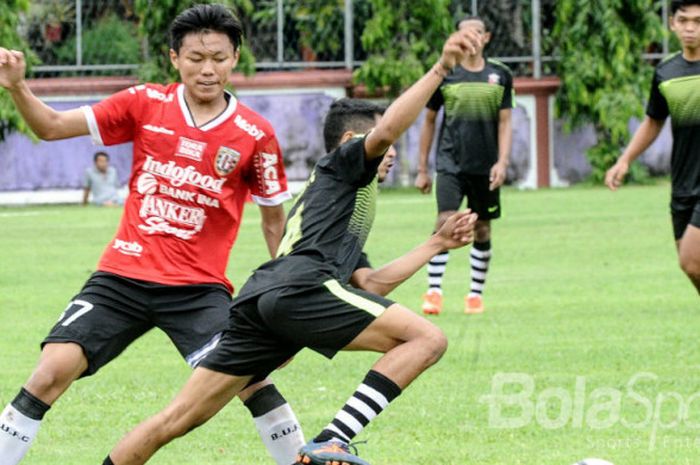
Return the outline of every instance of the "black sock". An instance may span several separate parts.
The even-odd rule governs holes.
[[[285,399],[277,389],[273,383],[260,389],[250,396],[244,403],[251,413],[253,417],[259,417],[286,403]]]
[[[114,464],[111,459],[109,455],[108,455],[104,461],[102,465],[114,465]]]
[[[45,414],[51,407],[33,395],[23,387],[21,390],[11,403],[13,407],[24,415],[34,420],[42,420]]]

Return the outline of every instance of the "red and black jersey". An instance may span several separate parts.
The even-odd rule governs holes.
[[[83,107],[93,141],[99,145],[110,145],[133,141],[133,161],[129,184],[129,194],[116,236],[106,249],[97,269],[128,277],[164,284],[222,283],[232,290],[232,286],[225,275],[229,254],[239,229],[245,200],[249,193],[258,205],[275,206],[290,198],[279,145],[269,122],[227,93],[227,107],[219,116],[197,128],[184,98],[184,84],[164,85],[144,84],[126,89],[91,107]]]

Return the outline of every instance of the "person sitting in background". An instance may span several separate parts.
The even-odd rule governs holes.
[[[120,186],[116,169],[109,165],[109,156],[106,152],[99,151],[94,154],[94,165],[86,169],[83,198],[82,205],[87,205],[90,194],[92,191],[92,204],[100,206],[109,206],[120,205],[124,202],[120,196],[118,190]]]

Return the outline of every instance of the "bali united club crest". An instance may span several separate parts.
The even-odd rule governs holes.
[[[221,146],[218,151],[215,160],[215,168],[217,173],[221,176],[227,176],[234,170],[238,163],[240,158],[240,153],[233,149],[223,146]]]

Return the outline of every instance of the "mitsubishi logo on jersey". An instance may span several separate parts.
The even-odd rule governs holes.
[[[146,225],[139,225],[139,228],[145,231],[149,234],[161,233],[174,235],[179,238],[187,240],[200,231],[204,224],[206,217],[204,209],[196,207],[184,206],[168,200],[150,195],[146,195],[143,200],[139,213],[141,217],[145,219]],[[191,227],[186,229],[174,225],[171,223]]]
[[[234,119],[235,124],[240,128],[258,141],[265,137],[265,133],[254,124],[250,123],[238,114],[237,114]]]
[[[152,156],[147,155],[143,168],[144,171],[167,178],[171,181],[172,185],[178,187],[187,184],[217,193],[221,193],[225,179],[215,179],[209,175],[203,175],[197,171],[195,167],[191,165],[184,168],[178,165],[172,160],[167,163],[163,163],[155,160]]]
[[[265,194],[269,195],[277,193],[281,190],[277,168],[278,160],[278,155],[274,153],[269,153],[261,152],[263,164],[263,179]]]
[[[177,156],[185,157],[199,162],[202,160],[202,156],[205,150],[207,143],[194,140],[183,137],[179,137],[179,139],[175,154]]]

